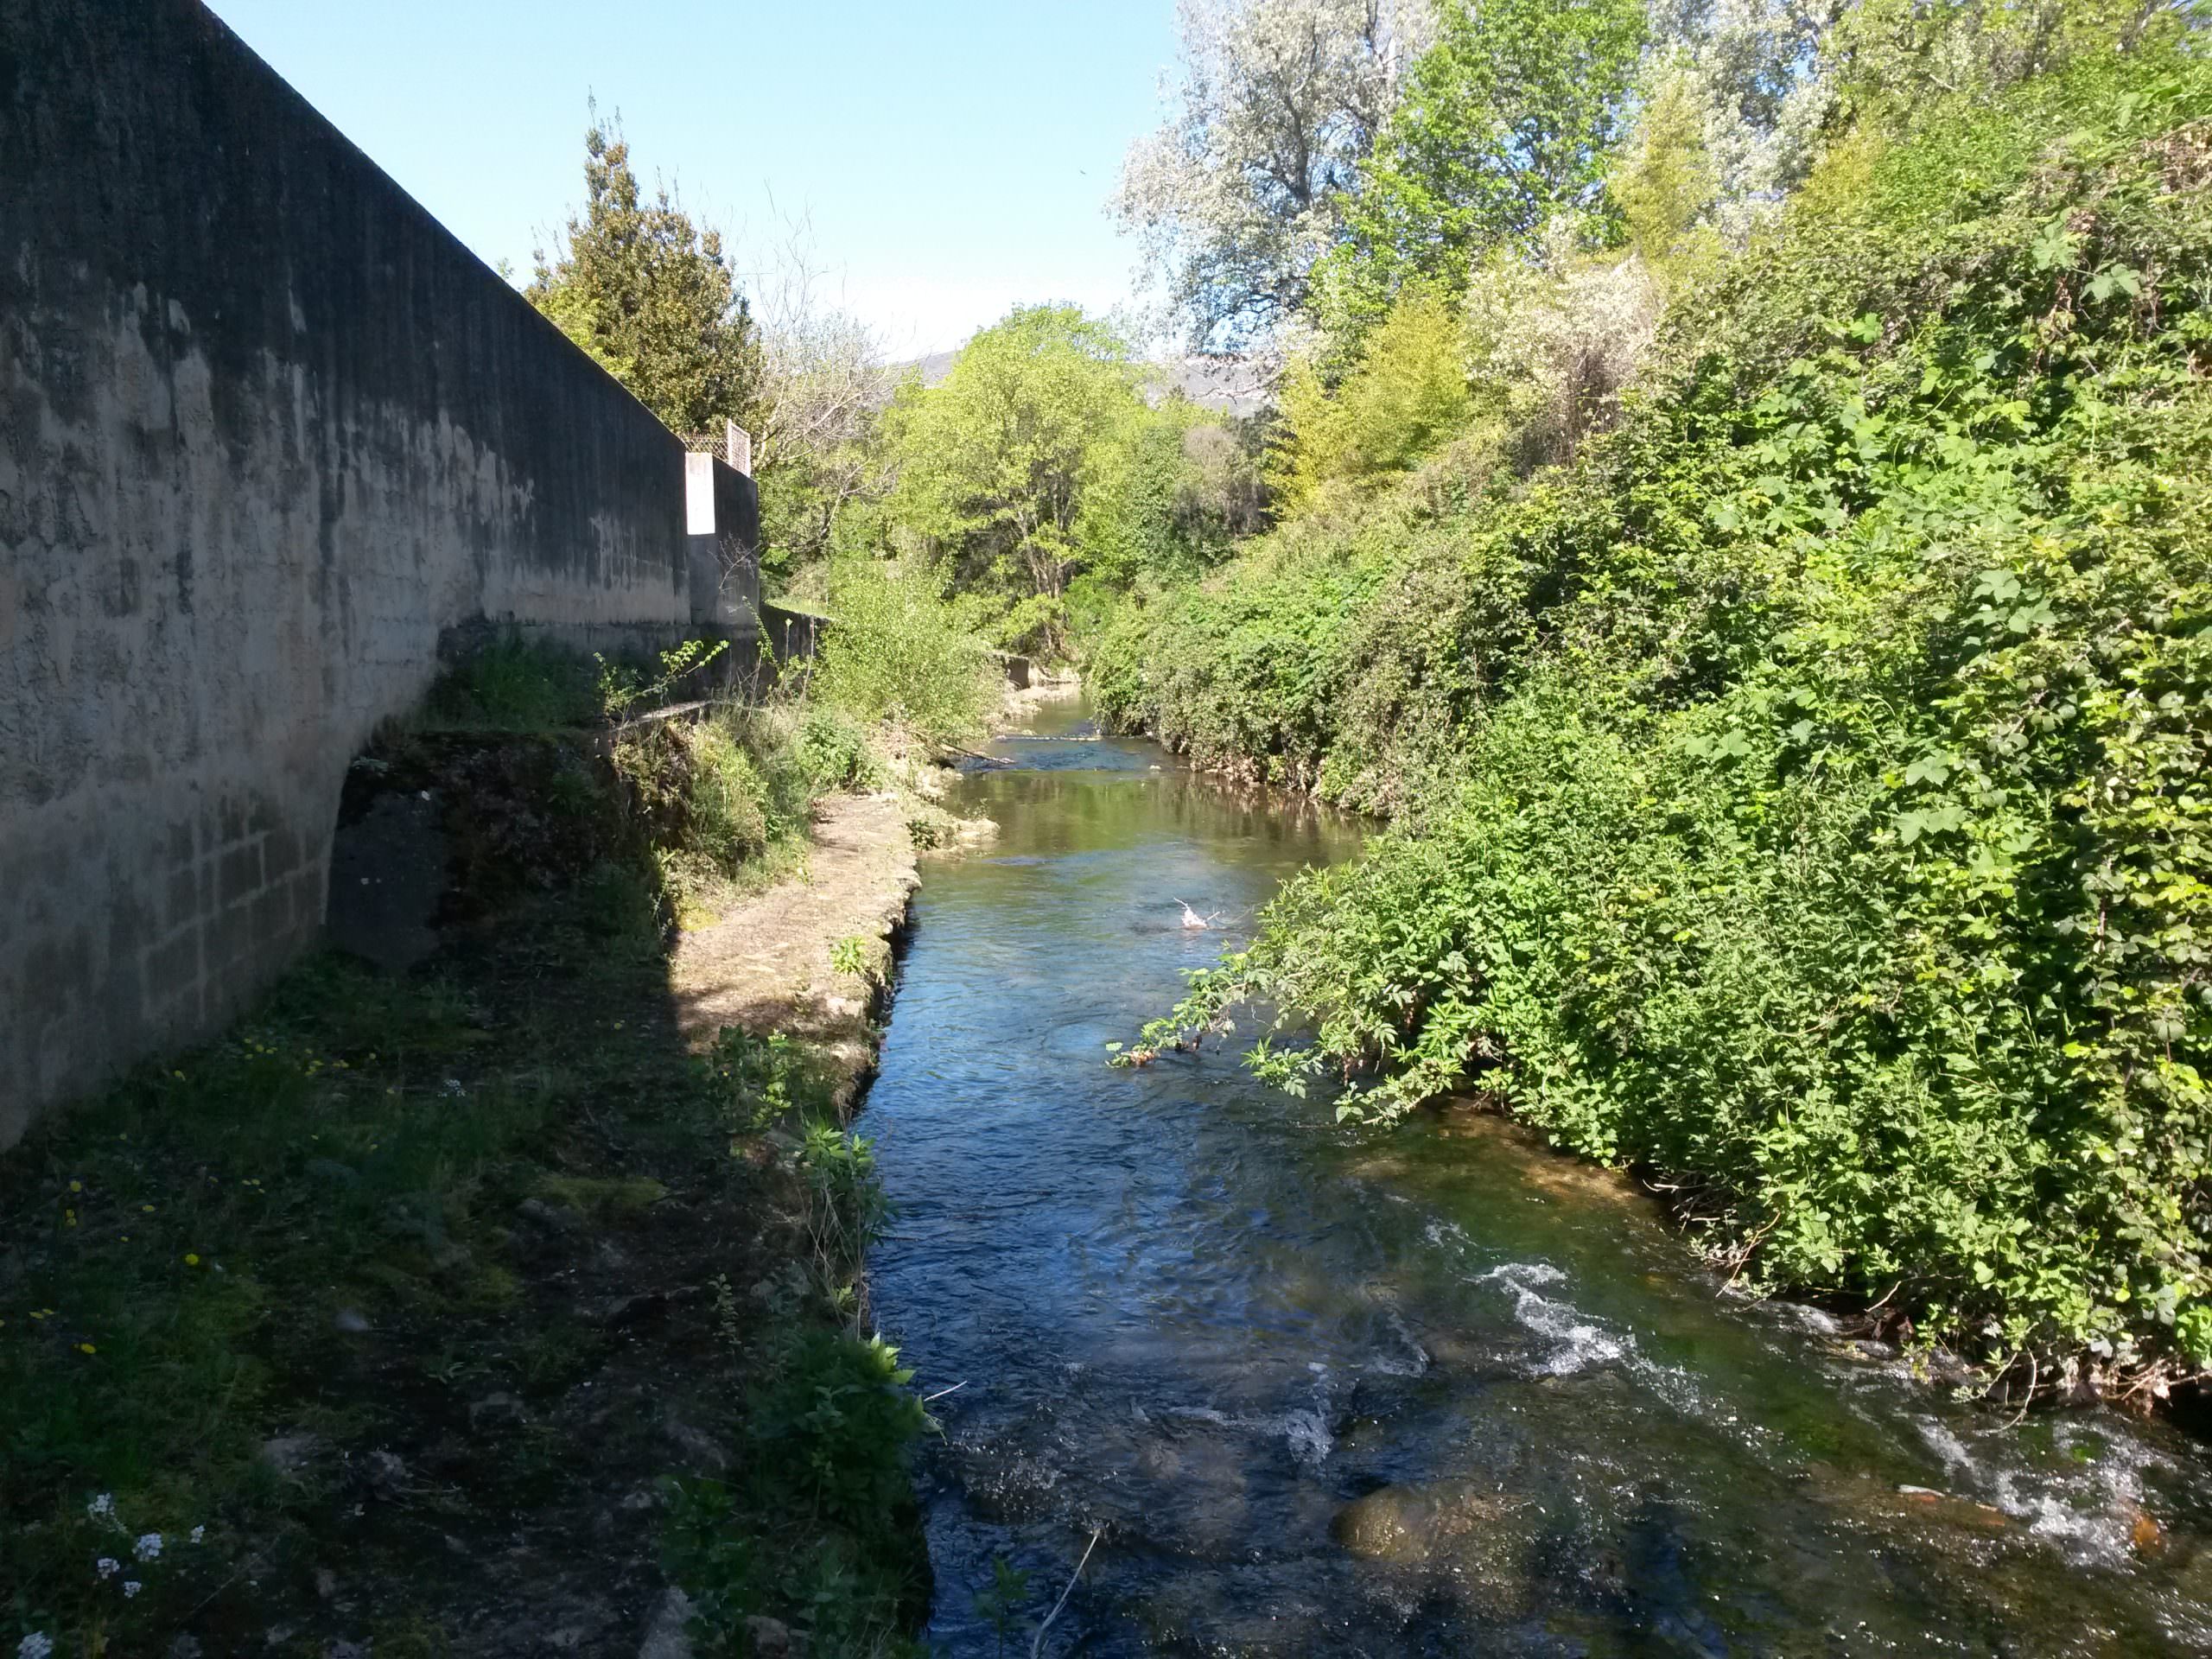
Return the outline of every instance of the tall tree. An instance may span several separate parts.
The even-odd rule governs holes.
[[[876,442],[882,416],[897,387],[897,378],[885,364],[881,343],[868,326],[829,298],[810,226],[803,219],[790,222],[766,272],[755,279],[760,358],[758,391],[753,401],[753,458],[760,490],[763,573],[786,583],[826,563],[850,509],[880,497],[889,486],[883,447]]]
[[[905,390],[888,416],[889,436],[899,457],[899,478],[891,502],[894,519],[951,556],[963,584],[1056,601],[1084,557],[1077,524],[1112,442],[1145,410],[1128,346],[1112,330],[1071,305],[1021,308],[970,340],[940,386]]]
[[[1391,297],[1409,280],[1426,280],[1448,294],[1464,288],[1471,261],[1502,245],[1531,244],[1554,216],[1592,208],[1600,200],[1607,155],[1622,131],[1645,34],[1645,12],[1640,0],[1445,0],[1439,39],[1409,71],[1402,100],[1384,125],[1362,168],[1358,191],[1346,209],[1346,240],[1323,279],[1324,324],[1357,329],[1387,312]]]
[[[1180,73],[1164,125],[1131,148],[1113,205],[1125,229],[1139,233],[1196,348],[1231,349],[1262,335],[1303,305],[1310,270],[1336,236],[1347,190],[1395,100],[1402,68],[1425,47],[1433,26],[1432,0],[1179,0]]]
[[[1834,24],[1847,12],[1866,9],[1848,0],[1657,0],[1652,16],[1656,51],[1646,66],[1643,92],[1647,137],[1681,152],[1711,190],[1698,218],[1726,241],[1738,243],[1800,182],[1818,156],[1834,109]]]
[[[725,419],[747,423],[759,372],[759,350],[748,310],[717,231],[699,230],[665,184],[649,199],[641,189],[618,124],[599,121],[595,109],[586,136],[586,200],[581,213],[570,217],[552,258],[539,250],[527,296],[679,435],[701,447],[711,447]]]

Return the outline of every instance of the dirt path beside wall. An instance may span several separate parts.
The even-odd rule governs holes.
[[[709,927],[686,933],[677,946],[671,974],[679,1024],[695,1045],[709,1044],[721,1027],[738,1027],[760,1036],[779,1031],[816,1047],[832,1076],[839,1111],[848,1112],[874,1064],[877,1034],[869,987],[887,982],[891,939],[902,923],[919,875],[904,809],[896,795],[848,795],[828,798],[818,807],[805,872],[755,896]],[[866,982],[832,966],[833,948],[846,940],[858,940],[870,974]]]

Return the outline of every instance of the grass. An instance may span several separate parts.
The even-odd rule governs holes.
[[[652,1514],[607,1531],[599,1515],[610,1491],[659,1507],[651,1478],[715,1479],[702,1446],[741,1448],[752,1517],[776,1489],[810,1490],[828,1432],[846,1459],[892,1493],[915,1426],[888,1392],[810,1426],[786,1421],[783,1404],[816,1369],[856,1363],[853,1286],[873,1205],[864,1148],[831,1120],[810,1055],[787,1039],[734,1033],[703,1058],[683,1042],[666,980],[671,900],[653,861],[653,823],[605,778],[579,810],[614,816],[599,863],[473,928],[412,978],[391,979],[332,956],[307,962],[222,1039],[129,1080],[37,1132],[0,1166],[0,1653],[41,1632],[67,1654],[161,1653],[183,1631],[214,1651],[323,1652],[331,1640],[373,1641],[380,1656],[453,1651],[465,1615],[528,1623],[565,1596],[571,1624],[652,1602],[666,1573]],[[825,1624],[817,1652],[879,1651],[912,1615],[918,1567],[910,1503],[858,1511],[797,1500],[766,1535],[747,1521],[748,1576],[715,1590],[709,1648],[754,1611],[803,1620],[819,1560],[849,1561],[867,1640],[851,1649]],[[683,1537],[700,1536],[700,1503],[686,1501]],[[771,1287],[715,1299],[712,1283]]]
[[[223,1041],[137,1078],[37,1140],[0,1171],[11,1269],[0,1293],[0,1421],[7,1424],[3,1523],[16,1543],[0,1568],[0,1601],[29,1628],[79,1631],[91,1652],[181,1625],[247,1542],[281,1559],[311,1542],[296,1535],[323,1481],[262,1452],[270,1440],[352,1440],[384,1422],[385,1408],[344,1384],[358,1357],[345,1325],[402,1334],[497,1323],[518,1294],[489,1228],[556,1116],[574,1103],[579,1082],[489,1043],[451,981],[395,985],[328,958],[308,965]],[[203,1535],[195,1552],[174,1552],[131,1597],[87,1566],[117,1546],[87,1509],[105,1493],[128,1535]],[[493,1345],[481,1332],[465,1344],[495,1371]]]
[[[441,677],[429,696],[418,724],[423,729],[510,733],[538,733],[587,727],[600,722],[607,714],[599,671],[591,661],[559,647],[510,633],[490,640]]]

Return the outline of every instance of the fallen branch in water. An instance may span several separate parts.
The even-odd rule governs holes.
[[[1031,1649],[1031,1659],[1039,1659],[1046,1633],[1062,1611],[1091,1553],[1103,1533],[1103,1528],[1094,1529],[1089,1543],[1072,1575],[1050,1612],[1039,1628]]]
[[[938,746],[944,753],[961,756],[979,761],[994,767],[1008,767],[1016,764],[1011,758],[992,755],[956,744],[941,743]]]

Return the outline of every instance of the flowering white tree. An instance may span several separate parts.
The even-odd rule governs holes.
[[[827,558],[839,514],[849,502],[887,482],[878,479],[870,441],[897,385],[879,337],[832,293],[814,249],[810,225],[802,219],[786,224],[766,270],[753,280],[761,358],[755,404],[754,460],[761,495],[765,563],[782,575]]]
[[[1647,105],[1673,103],[1694,112],[1710,194],[1705,215],[1725,238],[1738,241],[1803,177],[1819,155],[1823,130],[1835,105],[1835,91],[1828,48],[1834,25],[1847,9],[1843,0],[1656,0],[1651,36],[1656,48],[1646,74]]]
[[[1665,286],[1637,253],[1587,255],[1579,251],[1575,226],[1563,220],[1555,222],[1535,262],[1509,251],[1491,258],[1471,273],[1465,311],[1466,368],[1478,409],[1497,418],[1520,464],[1531,466],[1567,459],[1584,437],[1612,423],[1620,391],[1632,381],[1656,336],[1665,302]]]
[[[1198,349],[1233,349],[1264,335],[1301,305],[1312,267],[1336,236],[1345,193],[1396,99],[1402,72],[1428,44],[1436,24],[1432,0],[1179,0],[1179,78],[1166,92],[1167,119],[1130,149],[1113,206],[1125,229],[1136,232],[1166,283],[1168,301]]]

